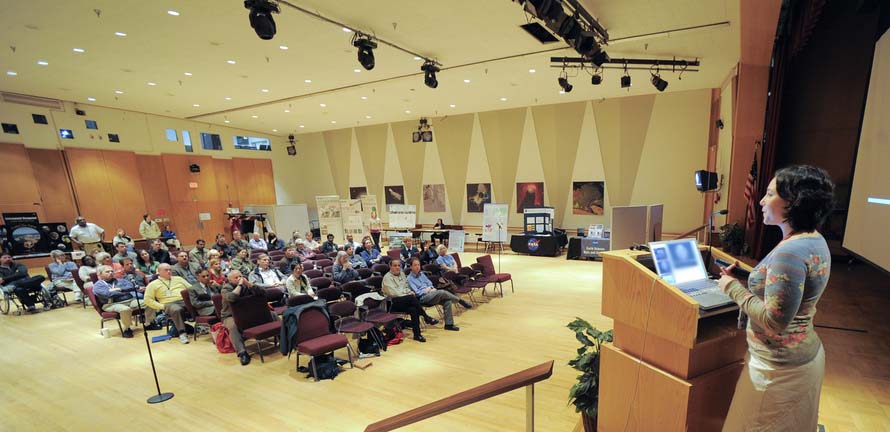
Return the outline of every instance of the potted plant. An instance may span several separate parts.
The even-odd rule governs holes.
[[[604,332],[594,327],[582,318],[577,318],[566,326],[575,333],[575,337],[583,345],[577,349],[577,357],[570,361],[568,365],[579,371],[578,382],[571,387],[569,394],[569,403],[574,404],[576,412],[581,412],[585,431],[590,432],[595,431],[598,407],[600,354],[601,344],[613,341],[613,331],[609,330]]]
[[[741,253],[745,240],[745,233],[743,228],[736,223],[722,225],[720,229],[720,239],[723,249],[727,252],[733,255],[738,255]]]

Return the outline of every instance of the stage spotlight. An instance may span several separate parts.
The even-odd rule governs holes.
[[[668,82],[660,77],[660,74],[654,73],[651,77],[651,83],[658,91],[663,92],[668,87]]]
[[[589,58],[600,51],[600,47],[596,40],[593,32],[585,31],[581,31],[574,42],[574,48],[582,57]]]
[[[600,50],[591,56],[591,60],[593,64],[597,67],[601,66],[605,63],[609,61],[610,58],[606,52],[600,49]]]
[[[357,34],[353,41],[353,46],[358,47],[357,57],[360,64],[367,70],[372,70],[375,66],[375,60],[373,50],[377,48],[377,43],[372,40],[369,36],[363,35],[361,37]]]
[[[569,82],[568,83],[567,77],[562,76],[558,78],[558,82],[559,86],[563,89],[564,92],[568,93],[572,91],[573,87]]]
[[[267,0],[245,0],[244,3],[245,8],[249,9],[249,19],[251,26],[259,37],[264,40],[270,40],[276,35],[276,25],[271,13],[280,13],[279,6]]]
[[[625,63],[624,74],[620,80],[620,84],[621,88],[627,88],[631,87],[631,78],[627,70],[627,66]]]
[[[428,60],[422,65],[421,69],[424,73],[424,81],[425,85],[429,87],[434,89],[438,87],[438,82],[436,77],[436,73],[440,71],[440,70],[432,61]]]
[[[598,72],[594,74],[593,74],[591,78],[591,84],[594,85],[600,85],[602,82],[602,74]]]

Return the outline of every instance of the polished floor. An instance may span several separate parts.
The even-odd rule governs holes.
[[[26,316],[0,316],[0,379],[5,385],[0,396],[0,430],[21,431],[153,430],[160,428],[230,430],[361,431],[369,423],[553,358],[556,362],[552,378],[536,386],[536,424],[540,431],[571,431],[579,419],[567,402],[567,393],[577,374],[565,364],[574,355],[578,343],[564,324],[579,316],[604,329],[612,322],[600,314],[601,267],[599,263],[506,254],[501,259],[502,271],[513,273],[517,292],[497,298],[455,318],[461,332],[445,332],[440,325],[426,330],[426,345],[409,340],[378,357],[361,361],[368,369],[345,369],[335,380],[316,383],[294,371],[294,362],[269,349],[265,364],[255,354],[251,365],[242,368],[233,354],[220,355],[205,335],[187,346],[173,340],[152,345],[162,390],[175,392],[175,398],[158,406],[144,403],[155,391],[141,330],[134,339],[100,337],[96,312],[78,306]],[[864,265],[836,265],[817,317],[817,324],[845,329],[822,328],[818,330],[826,346],[827,366],[820,418],[829,431],[890,431],[890,325],[884,317],[890,303],[890,278]],[[420,431],[518,431],[525,426],[525,391],[519,390],[405,428]],[[464,261],[472,262],[476,254],[464,253]]]

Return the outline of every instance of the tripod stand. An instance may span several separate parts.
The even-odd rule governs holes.
[[[145,324],[145,316],[143,307],[139,299],[138,293],[136,293],[137,306],[139,311],[139,320],[141,324],[149,356],[155,383],[156,384],[157,394],[148,398],[146,403],[153,404],[164,402],[174,397],[174,393],[170,392],[162,393],[160,389],[157,375],[150,344]]]

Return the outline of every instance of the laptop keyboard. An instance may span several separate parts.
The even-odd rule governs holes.
[[[697,281],[693,281],[683,284],[681,288],[682,288],[683,292],[693,297],[699,295],[704,294],[714,289],[717,285],[715,281],[708,279],[704,279]]]

